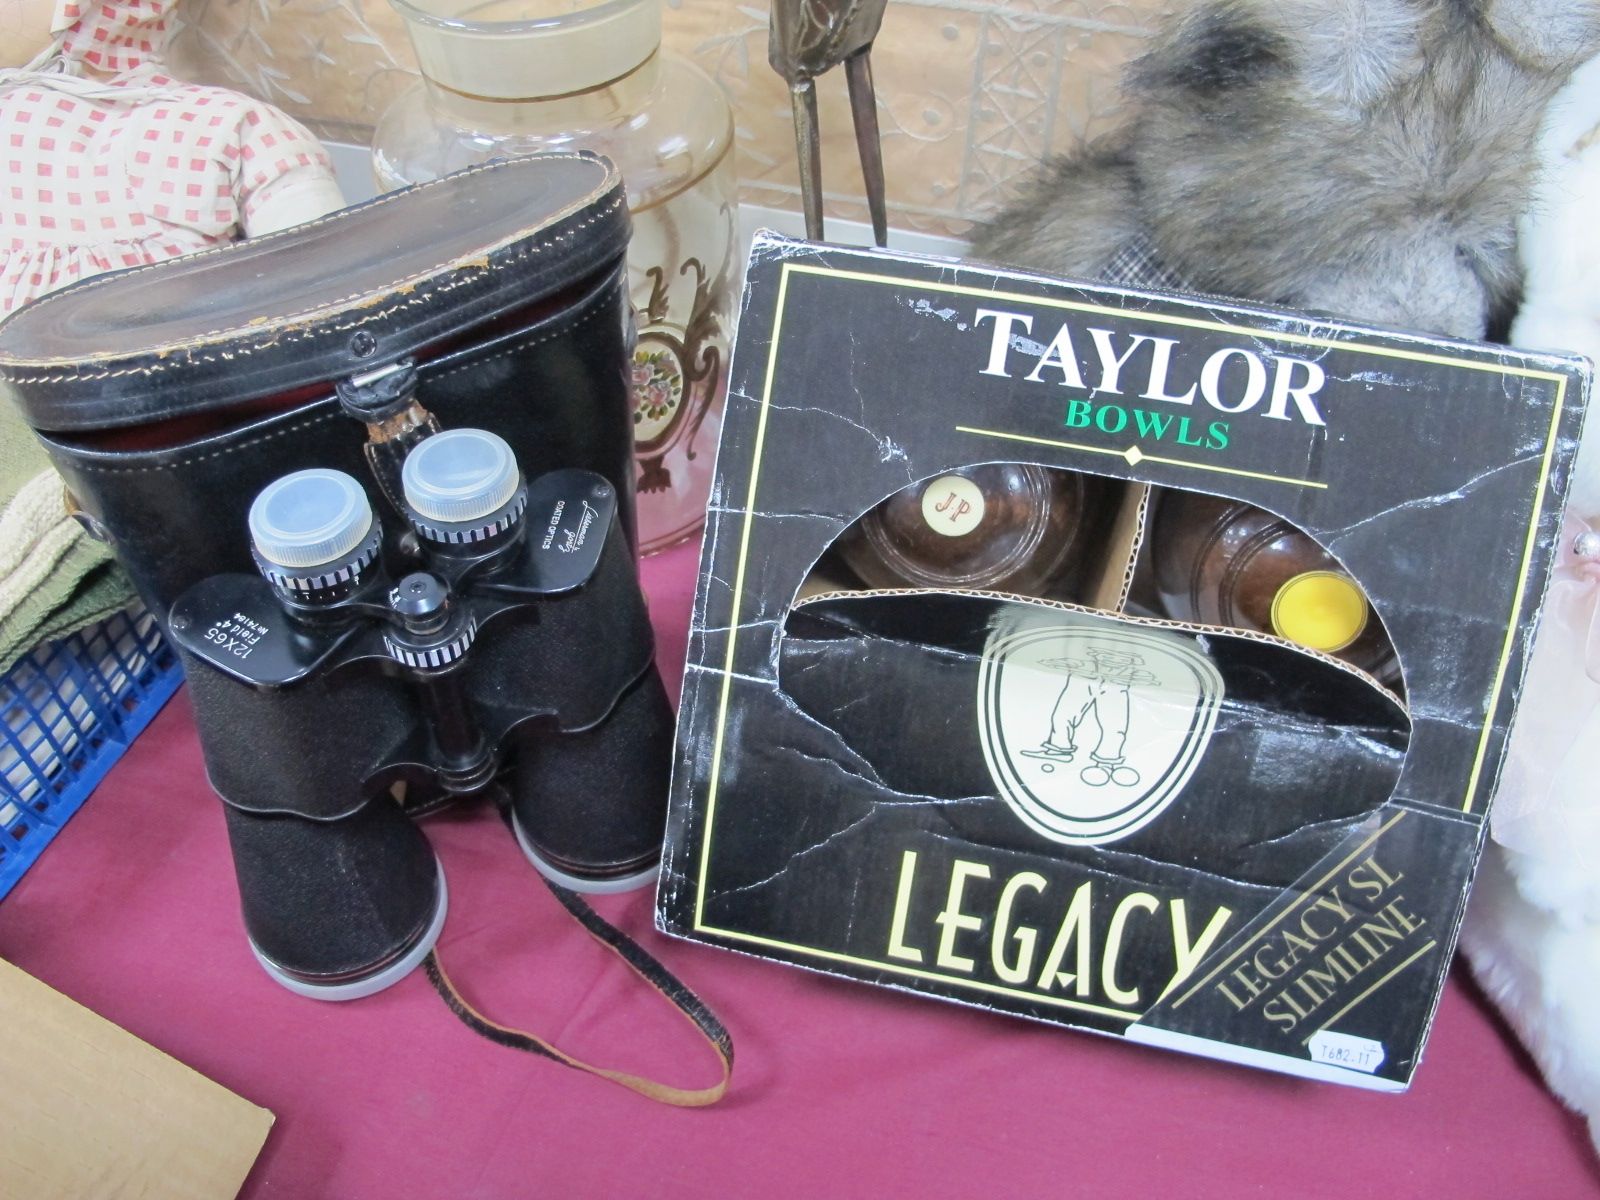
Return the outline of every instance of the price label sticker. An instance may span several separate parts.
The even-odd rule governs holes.
[[[1370,1074],[1383,1064],[1385,1056],[1384,1045],[1375,1040],[1325,1030],[1317,1033],[1310,1039],[1309,1048],[1312,1059],[1325,1064],[1338,1066]]]

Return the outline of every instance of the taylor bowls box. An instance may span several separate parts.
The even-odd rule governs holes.
[[[1417,1065],[1453,948],[1551,562],[1591,377],[1586,362],[1215,301],[1068,282],[942,261],[761,237],[751,256],[689,643],[657,923],[673,934],[832,974],[1147,1043],[1369,1088],[1403,1090]],[[973,526],[986,501],[958,472],[993,461],[1103,476],[1115,491],[1066,598],[972,587],[866,589],[839,568],[835,546],[889,495],[920,487],[928,518]],[[1201,492],[1260,509],[1319,543],[1339,569],[1299,574],[1271,599],[1297,611],[1264,629],[1172,619],[1150,584],[1165,496]],[[1370,675],[1313,636],[1352,620],[1381,631],[1398,667]]]

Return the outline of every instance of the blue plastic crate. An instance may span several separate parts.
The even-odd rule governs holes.
[[[176,689],[182,678],[177,658],[148,612],[136,610],[119,614],[79,632],[36,649],[0,679],[0,702],[5,718],[0,750],[0,899],[6,895]]]

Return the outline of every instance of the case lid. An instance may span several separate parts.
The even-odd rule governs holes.
[[[23,307],[0,327],[0,390],[37,430],[59,432],[105,430],[230,407],[244,401],[321,384],[389,364],[508,312],[534,304],[622,260],[630,227],[620,173],[607,159],[588,153],[562,153],[498,161],[398,191],[284,232],[87,280]]]

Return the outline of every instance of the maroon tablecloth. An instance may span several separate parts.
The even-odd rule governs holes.
[[[345,1005],[303,1001],[270,982],[253,961],[243,936],[221,814],[205,782],[186,696],[180,692],[0,908],[0,955],[278,1115],[244,1196],[279,1198],[614,1196],[1182,1196],[1526,1198],[1600,1196],[1600,1172],[1581,1123],[1548,1097],[1526,1059],[1459,971],[1447,989],[1431,1043],[1412,1091],[1397,1098],[1280,1077],[962,1009],[666,939],[652,932],[650,893],[603,899],[599,906],[699,990],[731,1027],[739,1055],[730,1096],[714,1110],[678,1111],[475,1036],[453,1018],[419,972],[381,995]],[[427,823],[449,879],[452,909],[439,947],[465,994],[497,1019],[541,1031],[583,1057],[699,1086],[716,1079],[714,1059],[682,1020],[647,993],[556,906],[496,819],[482,812]],[[645,565],[670,688],[676,688],[697,555],[687,547]]]

